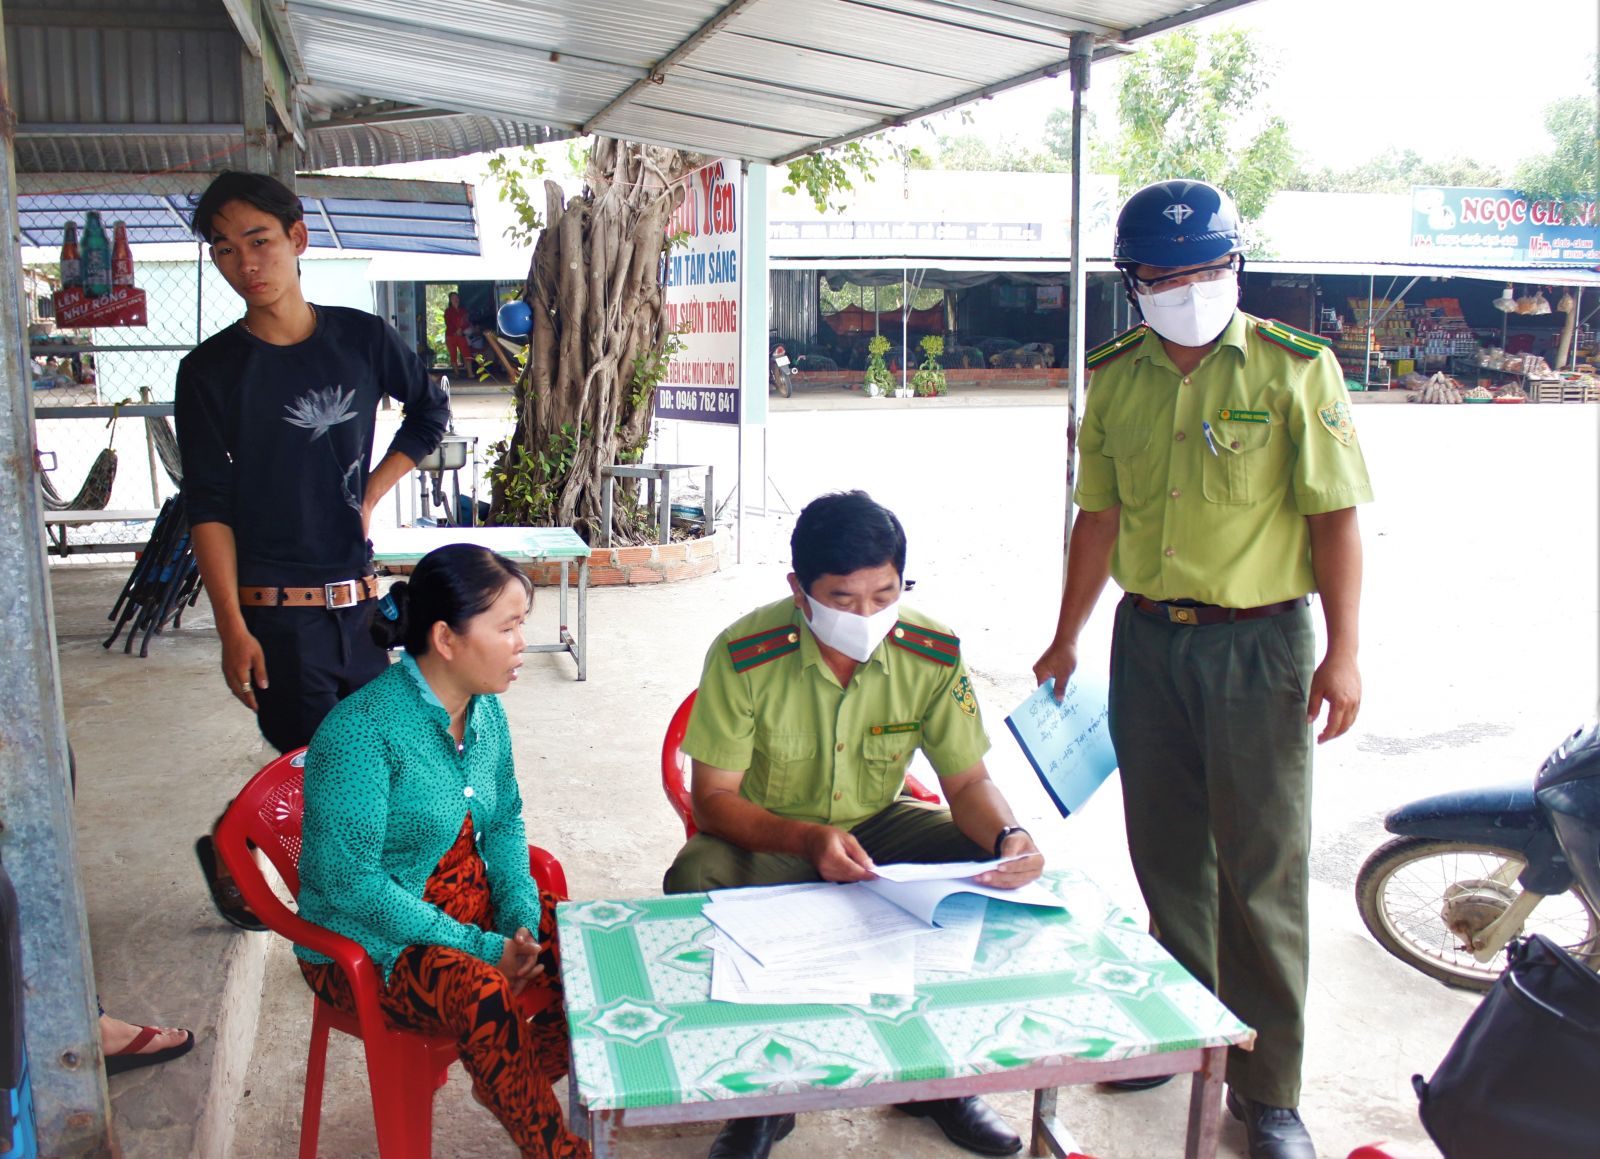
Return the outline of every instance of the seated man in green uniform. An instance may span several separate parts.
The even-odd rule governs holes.
[[[818,497],[800,513],[792,537],[791,594],[736,621],[711,646],[682,749],[691,757],[694,818],[700,832],[683,847],[665,878],[667,893],[820,880],[851,882],[873,877],[875,864],[1017,858],[977,880],[1011,889],[1038,878],[1044,860],[1028,833],[1020,828],[982,762],[989,745],[956,638],[939,624],[900,605],[907,540],[899,520],[861,490]],[[933,1120],[953,1142],[979,1154],[1008,1155],[1021,1149],[1020,1137],[978,1098],[903,1104],[900,1110]],[[718,1136],[709,1159],[762,1159],[794,1126],[793,1114],[731,1120]],[[900,797],[908,761],[920,747],[939,777],[948,809]]]
[[[1078,663],[1078,637],[1109,577],[1126,592],[1117,608],[1110,658],[1109,729],[1119,760],[1130,853],[1158,940],[1258,1035],[1253,1051],[1231,1050],[1227,1061],[1228,1107],[1246,1123],[1250,1159],[1315,1159],[1316,1150],[1298,1113],[1309,959],[1308,888],[1313,723],[1327,706],[1319,743],[1344,734],[1359,711],[1358,618],[1362,555],[1355,507],[1373,497],[1339,365],[1323,340],[1238,309],[1243,244],[1238,214],[1226,193],[1201,181],[1173,180],[1152,184],[1131,195],[1117,219],[1115,257],[1143,323],[1088,354],[1091,381],[1078,440],[1080,463],[1065,585],[1055,635],[1033,672],[1063,689]],[[1308,596],[1319,593],[1327,640],[1320,664]]]

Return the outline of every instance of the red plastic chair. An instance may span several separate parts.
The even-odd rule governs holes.
[[[687,838],[692,838],[698,831],[693,819],[692,801],[687,782],[690,761],[681,748],[697,693],[692,690],[675,711],[663,740],[661,755],[662,786],[669,803],[684,825]],[[902,793],[924,802],[934,804],[940,803],[940,797],[922,784],[915,776],[907,774]]]
[[[381,1159],[430,1159],[433,1098],[459,1054],[453,1039],[426,1036],[390,1028],[378,1004],[379,974],[358,943],[306,921],[282,903],[246,846],[252,841],[270,861],[293,895],[299,893],[298,862],[301,851],[304,748],[280,756],[261,769],[236,797],[219,824],[215,838],[217,850],[251,909],[271,930],[332,959],[349,978],[358,1014],[353,1018],[315,997],[299,1152],[300,1159],[315,1159],[329,1030],[334,1028],[363,1040]],[[568,894],[564,871],[553,855],[530,845],[530,871],[540,886],[564,900]],[[549,994],[525,991],[524,1014],[533,1014],[550,1002]]]

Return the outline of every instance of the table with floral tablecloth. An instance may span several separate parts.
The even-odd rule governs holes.
[[[913,996],[878,996],[868,1005],[744,1005],[710,1000],[711,926],[700,914],[707,895],[567,902],[557,910],[565,994],[572,1041],[574,1123],[592,1134],[598,1159],[614,1154],[621,1126],[700,1121],[788,1111],[868,1105],[1007,1090],[1036,1089],[1034,1130],[1054,1129],[1054,1089],[1064,1084],[1195,1071],[1186,1154],[1209,1156],[1215,1149],[1225,1048],[1250,1043],[1254,1035],[1078,870],[1054,870],[1041,880],[1066,906],[1060,910],[989,900],[974,968],[965,976],[921,973]]]

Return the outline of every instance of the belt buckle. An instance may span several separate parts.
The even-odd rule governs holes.
[[[1195,608],[1166,604],[1166,611],[1170,622],[1186,625],[1198,624],[1198,617]]]
[[[325,584],[324,589],[326,606],[331,609],[340,609],[353,606],[359,602],[358,581],[352,579]]]

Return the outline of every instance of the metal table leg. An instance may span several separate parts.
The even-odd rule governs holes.
[[[575,653],[578,671],[577,680],[586,681],[587,649],[587,599],[589,582],[589,557],[583,557],[579,563],[577,602],[577,631],[575,643]]]
[[[1035,1091],[1031,1141],[1029,1155],[1035,1157],[1052,1157],[1060,1159],[1079,1150],[1073,1135],[1056,1116],[1058,1088],[1042,1088]]]
[[[568,627],[568,575],[569,561],[564,558],[560,561],[560,571],[558,613],[558,643],[569,646],[568,642],[570,638]]]
[[[619,1147],[620,1122],[622,1115],[621,1110],[600,1110],[591,1113],[590,1118],[591,1131],[589,1136],[592,1149],[593,1159],[616,1159]]]

